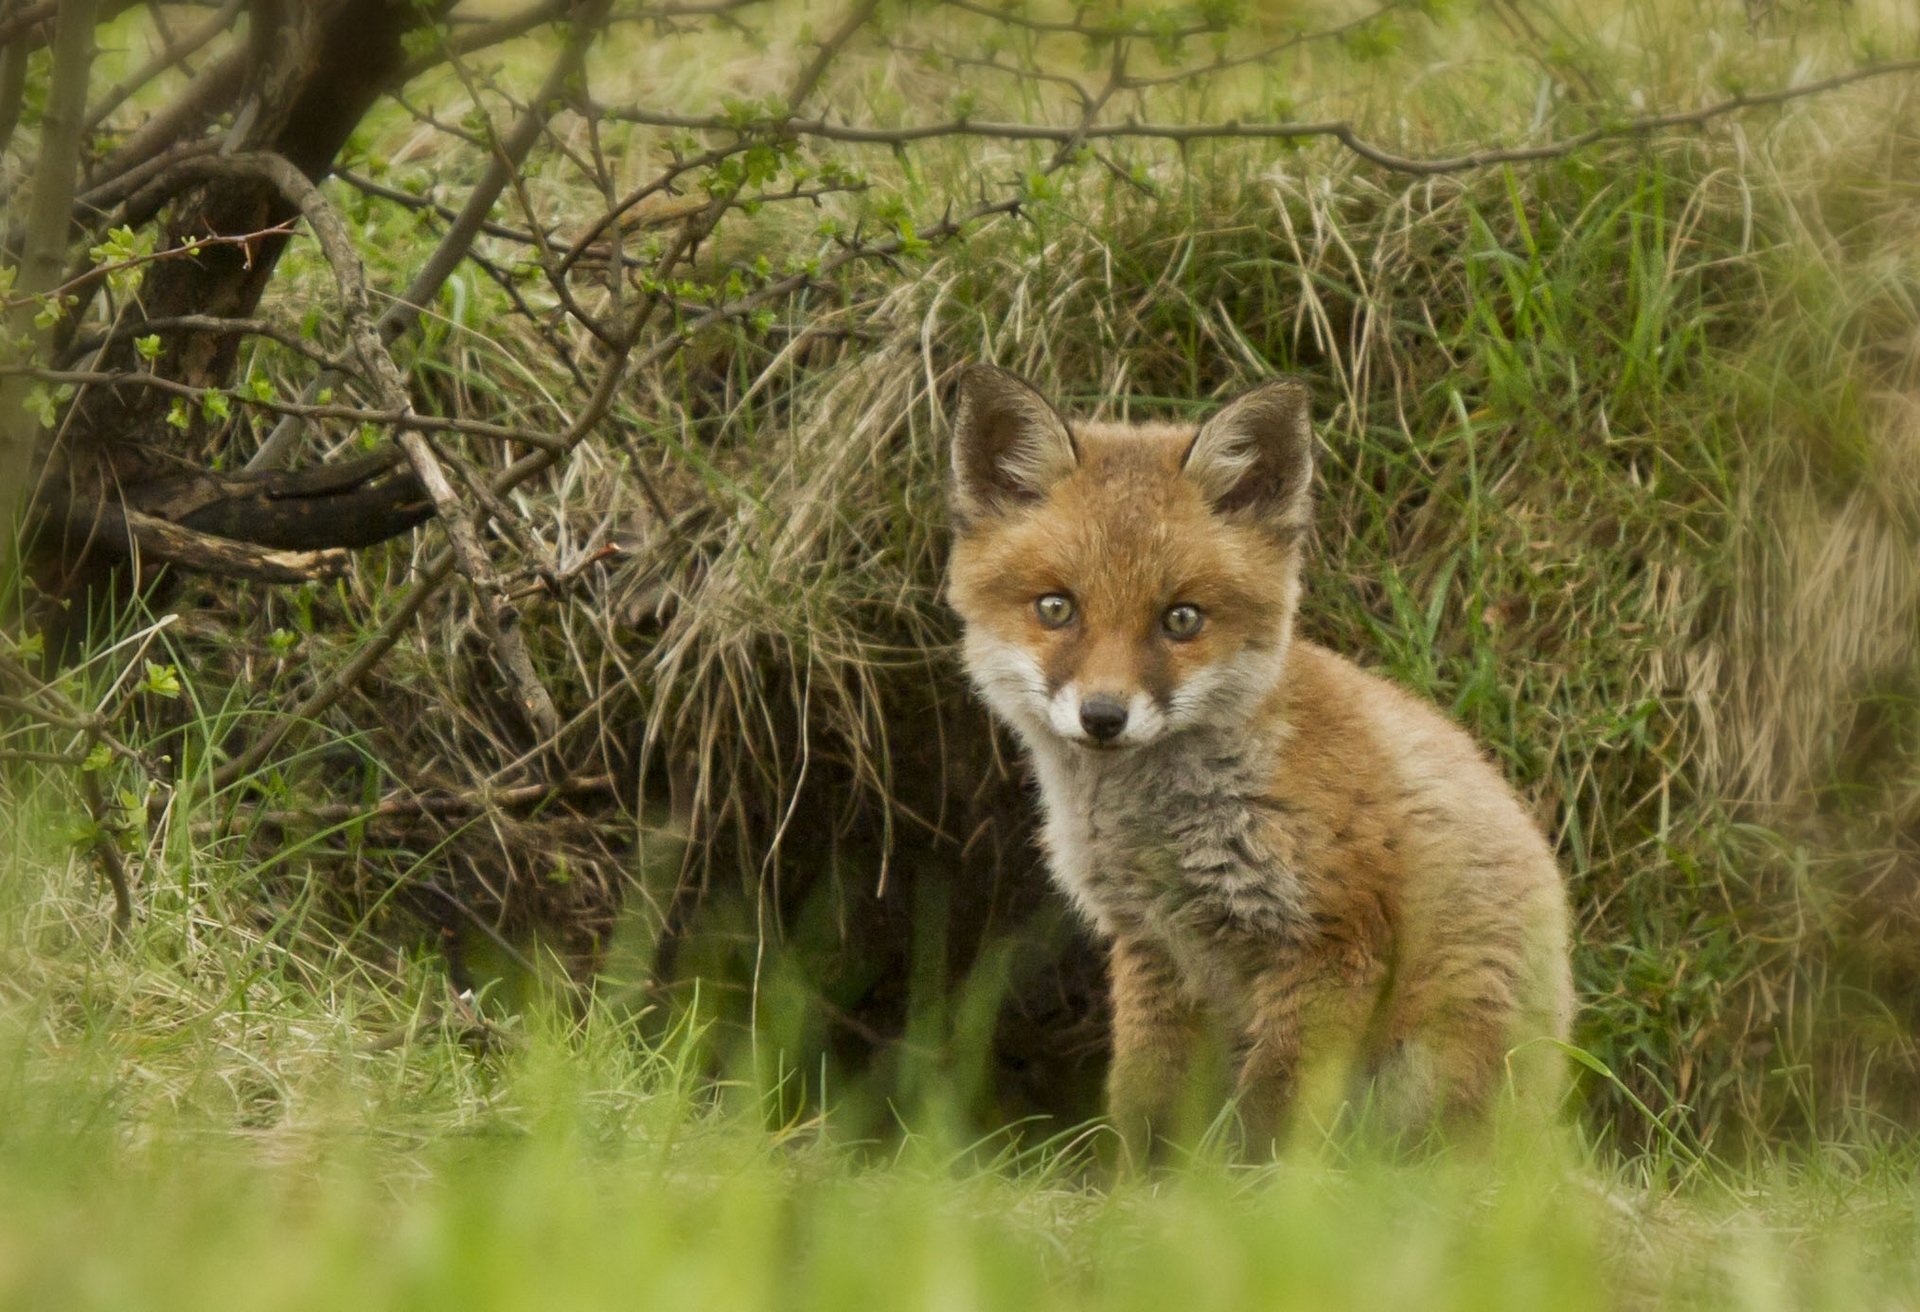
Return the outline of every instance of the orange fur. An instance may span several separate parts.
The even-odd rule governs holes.
[[[1565,1036],[1572,1007],[1564,889],[1546,842],[1513,793],[1462,731],[1408,693],[1293,635],[1302,540],[1310,515],[1311,440],[1301,388],[1274,383],[1232,404],[1200,428],[1071,423],[1011,376],[977,369],[965,377],[955,439],[957,529],[948,589],[966,625],[966,663],[984,697],[1027,743],[1040,781],[1049,861],[1055,878],[1112,946],[1113,1048],[1109,1110],[1136,1151],[1174,1129],[1207,1026],[1224,1026],[1238,1046],[1238,1107],[1250,1143],[1265,1148],[1283,1131],[1290,1109],[1331,1116],[1340,1100],[1363,1092],[1392,1127],[1480,1122],[1512,1070],[1520,1090],[1538,1102],[1557,1093],[1561,1064],[1552,1042]],[[1096,737],[1088,703],[1124,708],[1124,725],[1110,742]],[[1175,637],[1169,616],[1176,606],[1198,607],[1202,627]],[[1047,595],[1068,599],[1067,622],[1049,623],[1035,603]]]

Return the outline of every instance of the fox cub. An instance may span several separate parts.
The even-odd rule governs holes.
[[[1192,1092],[1208,1051],[1233,1058],[1238,1110],[1250,1150],[1268,1152],[1292,1114],[1327,1117],[1349,1096],[1395,1132],[1481,1121],[1508,1082],[1529,1101],[1551,1102],[1563,1072],[1554,1040],[1565,1037],[1572,1007],[1565,894],[1550,848],[1511,790],[1460,729],[1401,689],[1292,634],[1312,505],[1313,437],[1305,388],[1280,380],[1241,395],[1199,426],[1069,421],[1024,381],[980,365],[963,373],[952,442],[950,599],[965,623],[964,660],[973,684],[1029,749],[1045,807],[1044,843],[1053,877],[1109,945],[1113,1019],[1109,1109],[1132,1158],[1211,1117],[1222,1099]]]

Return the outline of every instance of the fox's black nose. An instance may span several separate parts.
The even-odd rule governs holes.
[[[1106,695],[1094,695],[1083,698],[1078,716],[1083,729],[1097,741],[1106,742],[1116,738],[1125,728],[1128,717],[1127,705],[1117,697]]]

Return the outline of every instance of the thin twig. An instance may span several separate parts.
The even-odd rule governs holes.
[[[108,91],[87,115],[85,130],[89,135],[96,132],[110,115],[139,90],[166,71],[181,65],[232,25],[246,0],[225,0],[221,7],[201,25],[180,38],[167,42],[142,66]]]
[[[1389,14],[1409,8],[1411,0],[1387,0],[1374,9],[1345,22],[1330,27],[1299,33],[1254,51],[1233,55],[1220,54],[1205,64],[1144,76],[1129,76],[1124,83],[1124,90],[1135,91],[1190,81],[1254,64],[1267,63],[1296,48],[1342,38],[1373,24]]]
[[[80,198],[82,208],[96,211],[114,203],[134,189],[125,181],[131,175],[145,176],[155,163],[179,151],[211,151],[218,148],[217,142],[195,139],[194,135],[224,109],[244,88],[248,65],[248,51],[240,47],[202,68],[185,90],[150,117],[89,175],[87,189]]]
[[[1122,22],[1103,25],[1073,20],[1048,20],[1031,18],[1017,12],[996,8],[969,0],[943,0],[948,6],[992,19],[997,23],[1023,28],[1034,32],[1059,35],[1074,35],[1098,41],[1132,38],[1155,40],[1178,40],[1225,31],[1225,23],[1219,20],[1207,20],[1166,30],[1158,30]]]
[[[97,774],[83,765],[80,769],[80,789],[95,832],[91,845],[113,897],[114,909],[110,923],[110,934],[114,941],[124,941],[130,933],[132,922],[132,903],[130,881],[124,858],[108,822],[109,814]]]
[[[365,194],[396,203],[417,211],[430,211],[445,220],[455,220],[461,212],[425,196],[418,195],[374,180],[349,169],[334,169],[333,177]],[[539,238],[532,232],[488,219],[481,224],[480,233],[526,245],[538,245]]]
[[[893,147],[944,137],[975,137],[1060,143],[1115,139],[1161,140],[1181,145],[1210,140],[1299,140],[1328,137],[1358,156],[1391,171],[1424,177],[1508,164],[1558,159],[1604,141],[1637,137],[1681,127],[1698,126],[1739,111],[1782,104],[1870,80],[1920,72],[1920,58],[1872,63],[1814,82],[1762,92],[1743,93],[1694,110],[1644,115],[1598,126],[1583,133],[1534,146],[1489,148],[1452,156],[1424,157],[1400,155],[1366,140],[1346,121],[1250,122],[1236,120],[1210,124],[1181,124],[1132,121],[1075,126],[961,119],[883,129],[831,122],[825,119],[773,119],[745,124],[717,115],[687,115],[637,108],[601,107],[606,117],[651,126],[696,131],[757,132]]]
[[[82,358],[117,340],[173,332],[207,332],[264,338],[326,369],[341,369],[344,363],[336,356],[315,346],[295,332],[259,319],[186,314],[123,323],[76,340],[65,354],[75,359]]]
[[[457,417],[426,415],[407,409],[360,407],[334,403],[308,404],[255,397],[245,393],[193,385],[150,373],[131,371],[62,370],[23,365],[0,366],[0,375],[19,375],[45,382],[83,386],[144,386],[197,403],[217,394],[234,404],[277,414],[297,414],[306,419],[334,420],[379,427],[394,427],[404,423],[420,431],[457,433],[538,448],[558,448],[562,439],[547,431],[522,428]]]
[[[287,827],[306,824],[331,826],[388,819],[465,817],[501,808],[525,806],[556,798],[597,795],[615,791],[616,782],[612,775],[599,775],[501,788],[482,788],[467,794],[391,794],[372,804],[332,803],[300,808],[263,810],[248,816],[248,824]]]
[[[121,260],[92,265],[43,293],[17,295],[0,299],[0,306],[10,308],[37,303],[41,296],[61,297],[117,272],[124,272],[150,263],[195,257],[202,247],[214,245],[232,245],[250,249],[252,244],[268,237],[286,235],[293,229],[291,222],[247,233],[211,236],[186,244]]]

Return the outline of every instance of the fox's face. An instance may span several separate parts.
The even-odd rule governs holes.
[[[965,622],[965,657],[971,678],[994,710],[1026,736],[1047,735],[1093,750],[1138,747],[1194,727],[1242,724],[1278,684],[1298,596],[1299,555],[1309,519],[1312,443],[1305,389],[1292,382],[1270,383],[1234,400],[1199,427],[1070,423],[1027,384],[1000,370],[975,365],[962,377],[953,441],[951,504],[957,529],[949,576],[950,598]]]

